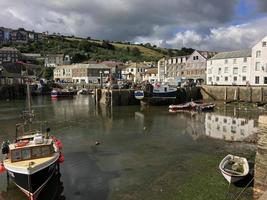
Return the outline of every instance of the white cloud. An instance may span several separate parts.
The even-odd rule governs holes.
[[[233,25],[224,27],[216,28],[211,29],[209,34],[203,34],[203,35],[192,30],[188,30],[184,32],[180,32],[176,34],[173,38],[166,40],[166,44],[174,48],[181,48],[182,46],[196,48],[194,49],[207,50],[219,51],[226,50],[236,50],[250,47],[263,37],[267,35],[267,30],[264,24],[267,24],[267,17],[265,17],[260,19],[252,21],[248,23],[239,25]]]

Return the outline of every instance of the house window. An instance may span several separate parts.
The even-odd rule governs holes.
[[[198,60],[198,56],[193,56],[193,60]]]
[[[264,77],[264,84],[267,84],[267,77]]]
[[[225,81],[228,81],[228,77],[225,77]]]
[[[238,68],[236,67],[234,68],[233,69],[233,74],[238,74]]]
[[[261,56],[261,51],[256,51],[256,58],[262,57]]]
[[[255,79],[255,84],[259,84],[259,76],[256,76]]]
[[[242,79],[242,81],[246,81],[246,76],[243,76]]]
[[[208,78],[209,82],[212,82],[212,77],[210,77]]]
[[[224,73],[228,73],[228,67],[225,67],[224,69]]]
[[[247,67],[245,66],[242,67],[242,71],[243,73],[247,72]]]
[[[260,62],[256,62],[255,69],[255,71],[260,71]]]
[[[210,62],[210,65],[212,65],[212,59]]]
[[[212,73],[212,69],[208,69],[208,74],[211,74]]]
[[[233,78],[234,81],[237,81],[237,77],[235,75]]]
[[[216,77],[216,81],[219,81],[221,79],[218,77]]]
[[[233,62],[233,64],[236,64],[237,60],[238,59],[234,59]]]
[[[221,68],[218,68],[218,74],[221,74]]]
[[[132,72],[135,70],[131,69],[129,70]]]
[[[263,42],[262,43],[262,47],[266,47],[267,46],[267,42],[265,41]]]
[[[226,61],[223,63],[228,64],[228,60],[224,60]]]
[[[243,60],[244,63],[248,62],[247,61],[247,57],[244,57]]]

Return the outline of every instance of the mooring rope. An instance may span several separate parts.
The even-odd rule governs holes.
[[[234,200],[237,200],[243,193],[248,187],[252,182],[254,180],[254,176],[250,181],[238,195]]]

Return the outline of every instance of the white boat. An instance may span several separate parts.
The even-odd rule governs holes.
[[[220,163],[219,168],[222,174],[229,183],[234,183],[244,178],[249,172],[249,167],[248,162],[246,158],[232,155],[228,154]]]

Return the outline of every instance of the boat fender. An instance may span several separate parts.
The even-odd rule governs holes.
[[[2,162],[0,165],[0,173],[4,173],[6,170]]]
[[[61,152],[58,160],[59,163],[63,163],[65,159],[64,160],[64,156]]]
[[[58,149],[62,149],[63,147],[63,145],[61,141],[60,140],[56,140],[55,143],[55,144]]]
[[[2,154],[8,154],[10,149],[9,148],[9,141],[4,141],[2,144],[2,149],[1,147],[2,151]]]

